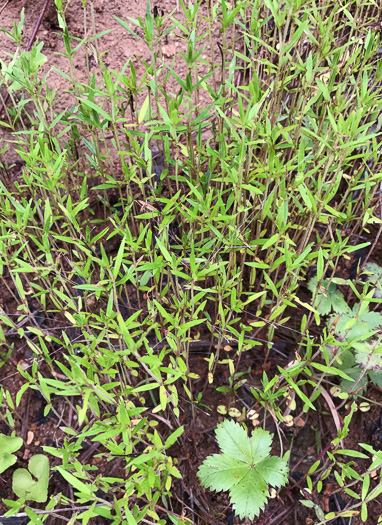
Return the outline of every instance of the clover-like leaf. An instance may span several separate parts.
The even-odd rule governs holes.
[[[13,453],[20,449],[23,444],[23,440],[19,437],[13,437],[0,434],[0,474],[4,472],[4,471],[11,466],[17,461],[17,457]]]
[[[29,471],[25,469],[18,469],[14,472],[12,488],[14,492],[18,497],[26,500],[30,500],[42,503],[46,501],[48,496],[49,470],[49,459],[44,455],[38,454],[31,457],[28,466]]]
[[[253,519],[264,507],[269,497],[268,486],[279,487],[286,484],[287,480],[288,468],[285,461],[275,456],[269,456],[273,437],[269,432],[261,429],[255,429],[250,437],[241,425],[233,421],[226,420],[216,428],[216,436],[222,452],[208,457],[199,468],[198,475],[202,485],[216,491],[230,491],[231,501],[237,515],[242,518],[247,517]]]

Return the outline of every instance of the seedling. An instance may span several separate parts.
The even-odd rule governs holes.
[[[269,497],[268,485],[277,488],[287,484],[288,468],[286,462],[281,458],[274,456],[270,456],[272,441],[272,436],[269,432],[259,428],[252,431],[252,435],[250,438],[243,426],[230,420],[226,420],[216,428],[216,437],[222,453],[207,457],[199,469],[198,476],[201,481],[202,485],[216,491],[230,491],[230,498],[236,514],[241,518],[247,518],[252,519],[259,514],[267,502]]]
[[[335,365],[354,380],[343,379],[340,386],[345,392],[362,390],[367,384],[368,379],[378,386],[382,387],[382,369],[381,348],[373,335],[382,325],[382,317],[381,313],[369,310],[367,302],[361,303],[355,303],[352,309],[348,306],[342,293],[333,282],[329,284],[328,280],[323,281],[321,288],[317,292],[317,282],[315,278],[309,282],[308,287],[313,294],[312,303],[316,294],[314,305],[319,314],[328,314],[333,310],[337,313],[330,316],[327,321],[328,328],[334,335],[340,346],[335,351],[335,356],[330,346],[329,354]]]
[[[338,289],[335,283],[331,282],[327,279],[323,280],[317,291],[317,278],[315,277],[309,281],[308,288],[312,293],[314,298],[315,293],[317,296],[313,305],[320,315],[325,315],[329,314],[333,311],[339,313],[348,312],[350,309],[346,302],[342,293]]]
[[[0,474],[2,473],[11,466],[17,461],[17,457],[13,453],[20,449],[23,444],[23,440],[19,437],[13,437],[0,434]]]
[[[14,472],[12,488],[14,492],[18,497],[26,500],[30,500],[42,503],[46,501],[48,496],[49,470],[49,461],[46,455],[38,454],[31,457],[28,466],[29,470],[23,469],[18,469]]]

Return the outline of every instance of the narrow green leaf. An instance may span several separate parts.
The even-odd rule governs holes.
[[[150,99],[148,94],[139,112],[138,119],[138,123],[141,124],[145,119],[149,107]]]
[[[111,120],[111,117],[99,106],[93,102],[87,99],[80,99],[82,103],[94,110],[97,113],[103,116],[105,119],[110,120]]]

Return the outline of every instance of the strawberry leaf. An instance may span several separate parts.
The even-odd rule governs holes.
[[[252,520],[256,516],[263,510],[269,496],[267,485],[258,475],[254,469],[248,471],[247,475],[239,484],[232,488],[231,492],[230,492],[234,510],[237,515],[242,518],[247,517]]]
[[[272,435],[268,432],[260,428],[258,428],[252,432],[252,438],[248,439],[251,447],[251,453],[252,461],[256,463],[260,461],[269,456],[271,450],[272,440]],[[247,441],[248,437],[246,433]]]
[[[222,454],[216,454],[205,459],[199,470],[198,475],[203,485],[204,486],[217,491],[226,491],[230,489],[244,478],[248,472],[248,466],[246,463],[239,461],[232,457]]]
[[[216,491],[230,491],[231,501],[237,515],[242,518],[246,517],[253,519],[264,507],[269,497],[268,486],[279,487],[287,483],[288,468],[285,461],[275,456],[270,456],[272,441],[272,435],[267,431],[260,429],[255,429],[250,437],[241,425],[233,421],[226,420],[216,428],[216,437],[223,454],[215,454],[207,458],[199,468],[198,475],[202,485]]]
[[[261,475],[265,482],[274,487],[285,485],[287,481],[287,477],[288,469],[285,462],[284,462],[279,458],[275,456],[269,456],[259,463],[256,467],[256,472]]]
[[[329,315],[332,311],[339,313],[349,312],[350,309],[346,302],[342,293],[338,289],[336,285],[327,279],[324,279],[321,284],[318,290],[316,299],[313,305],[320,315]],[[313,297],[315,296],[317,288],[317,278],[315,277],[308,282],[308,288],[312,293]]]
[[[350,313],[344,313],[337,322],[335,330],[335,334],[342,339],[346,339],[346,341],[350,341],[356,339],[367,336],[372,331],[382,326],[382,315],[378,312],[370,311],[367,309],[359,315],[356,322],[352,328],[349,331],[346,326],[349,321],[357,316],[359,305],[357,302]],[[329,322],[334,322],[336,318],[333,316]]]

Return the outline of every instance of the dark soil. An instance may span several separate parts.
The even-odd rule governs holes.
[[[216,369],[214,386],[207,384],[207,364],[208,348],[201,347],[192,352],[191,368],[202,377],[195,387],[204,391],[203,400],[208,400],[208,406],[196,406],[194,421],[189,407],[185,404],[181,422],[186,429],[179,446],[175,445],[171,451],[178,460],[183,479],[174,485],[174,504],[179,515],[184,510],[189,518],[200,524],[226,524],[239,523],[232,513],[227,496],[202,489],[196,477],[197,468],[206,456],[218,452],[213,430],[222,419],[217,410],[218,406],[226,403],[226,395],[216,391],[217,386],[228,386],[227,367],[220,366]],[[304,480],[307,472],[325,447],[336,435],[336,428],[329,408],[321,398],[317,411],[303,416],[299,425],[281,426],[285,451],[287,447],[291,449],[290,470],[290,483],[280,494],[279,499],[272,500],[261,517],[251,523],[273,525],[312,524],[317,520],[314,511],[301,505],[298,499],[307,499]],[[60,428],[75,418],[69,406],[58,398],[54,401],[54,410],[44,415],[45,401],[36,391],[29,390],[23,397],[19,406],[15,423],[16,434],[24,439],[24,446],[18,454],[18,466],[26,467],[29,458],[34,454],[43,452],[42,446],[60,446],[65,435]],[[107,51],[104,61],[111,69],[119,70],[128,59],[133,59],[139,78],[145,69],[138,58],[149,60],[148,49],[119,26],[113,17],[122,18],[144,16],[147,3],[140,0],[130,2],[94,0],[97,32],[114,27],[114,31],[99,39],[100,50]],[[284,366],[294,359],[296,344],[292,332],[284,327],[276,335],[274,347],[266,360],[266,349],[260,346],[242,356],[239,371],[248,371],[247,385],[258,386],[264,369],[271,378],[277,371],[277,365]],[[357,412],[352,421],[351,432],[346,441],[346,448],[359,450],[358,443],[369,443],[382,450],[381,392],[375,387],[370,387],[368,397],[374,402],[369,413]],[[69,74],[69,66],[57,53],[65,51],[52,3],[47,9],[37,36],[44,43],[44,52],[48,58],[46,70],[53,65]],[[2,0],[0,7],[0,25],[8,30],[20,16],[21,9],[25,8],[24,40],[26,45],[44,2],[40,0]],[[13,338],[14,350],[0,371],[2,385],[15,398],[24,381],[17,370],[17,364],[26,369],[31,363],[31,353],[28,347],[22,346],[17,334]],[[124,477],[124,470],[117,460],[110,463],[104,458],[95,456],[103,452],[102,447],[89,441],[80,452],[79,461],[97,466],[100,474]],[[327,512],[340,509],[349,502],[349,496],[340,493],[332,494],[337,487],[334,477],[330,475],[316,502]],[[80,0],[72,0],[67,11],[70,34],[83,39],[83,12]],[[61,492],[69,498],[73,497],[71,488],[60,475],[53,473],[50,484],[50,494]],[[246,389],[240,387],[230,406],[242,411],[243,407],[252,408],[253,400]],[[176,38],[169,38],[162,51],[169,62],[187,44]],[[6,311],[17,315],[14,291],[2,289],[0,293],[0,304]],[[0,498],[13,499],[11,487],[12,467],[0,477]],[[13,53],[13,45],[4,33],[0,33],[0,58],[6,62],[8,53]],[[60,330],[60,318],[39,318],[37,312],[34,319],[48,330]],[[85,55],[82,49],[76,58],[77,80],[86,79]],[[382,500],[380,496],[370,507],[368,523],[376,525]],[[176,0],[158,0],[155,4],[167,14],[178,7]],[[62,88],[63,80],[59,74],[52,70],[48,80],[50,88]],[[63,109],[71,106],[70,95],[63,93],[60,103]],[[265,428],[277,436],[274,420],[268,417]],[[0,424],[0,431],[6,435],[12,431],[4,419]],[[364,472],[368,465],[361,460],[357,460],[357,471]],[[382,251],[380,245],[371,258],[381,261]],[[302,312],[292,312],[298,328]],[[10,138],[5,129],[0,127],[0,138]],[[185,65],[179,64],[177,71],[180,76],[186,71]],[[331,523],[342,525],[350,523],[348,518]],[[16,165],[11,173],[18,178],[20,166]],[[276,436],[274,454],[281,452]],[[47,523],[52,524],[62,522],[50,516]],[[0,514],[9,509],[5,504],[0,503]],[[266,332],[255,334],[259,340],[266,338]],[[341,408],[340,420],[347,414],[346,408]],[[15,154],[9,153],[8,162],[16,160]],[[352,525],[361,524],[360,518],[353,518]],[[207,44],[204,54],[211,53]],[[311,300],[307,291],[305,301]],[[343,273],[351,271],[350,265]],[[298,404],[296,414],[302,408]],[[254,406],[261,413],[260,407]]]

